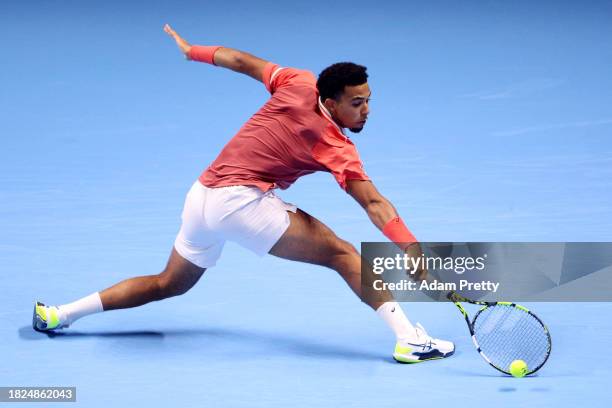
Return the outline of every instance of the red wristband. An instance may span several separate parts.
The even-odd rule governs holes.
[[[413,243],[418,241],[416,239],[414,236],[406,226],[403,221],[400,217],[395,217],[385,224],[382,231],[384,235],[399,246],[403,246],[399,244]]]
[[[196,45],[191,47],[188,53],[188,57],[192,60],[206,63],[210,64],[215,65],[214,60],[214,53],[222,46],[200,46]]]

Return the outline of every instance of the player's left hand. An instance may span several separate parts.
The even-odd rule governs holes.
[[[163,28],[166,33],[174,39],[177,45],[181,51],[187,57],[188,54],[191,48],[191,45],[187,42],[171,28],[171,26],[167,24],[165,24]]]

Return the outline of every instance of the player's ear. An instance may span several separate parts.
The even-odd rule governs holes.
[[[328,98],[323,101],[323,104],[328,110],[330,112],[333,114],[335,114],[335,112],[338,102],[332,98]]]

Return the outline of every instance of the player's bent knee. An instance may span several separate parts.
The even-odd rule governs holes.
[[[356,248],[350,243],[346,241],[339,239],[338,240],[339,242],[337,254],[344,256],[352,256],[357,255],[359,254]]]
[[[158,275],[157,284],[158,282],[158,296],[159,300],[181,295],[187,292],[192,286],[180,281],[175,279],[171,279],[166,276],[162,273],[163,274]]]
[[[359,254],[355,247],[350,243],[341,239],[337,239],[335,243],[335,249],[329,260],[329,264],[328,266],[336,270],[343,269],[343,266],[350,262],[355,256],[359,256]]]

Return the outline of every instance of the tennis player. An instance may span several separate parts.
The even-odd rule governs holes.
[[[418,362],[450,356],[454,351],[454,343],[430,337],[420,324],[413,325],[390,294],[386,301],[372,300],[361,293],[361,257],[357,250],[320,221],[291,204],[285,202],[274,193],[278,189],[286,189],[300,177],[318,171],[330,172],[339,185],[363,207],[372,222],[391,240],[406,250],[418,244],[390,202],[379,193],[365,172],[355,146],[344,129],[359,134],[368,119],[371,92],[367,82],[366,67],[348,62],[336,63],[323,70],[317,79],[310,71],[283,67],[244,52],[221,46],[191,46],[167,24],[163,30],[171,36],[187,59],[229,69],[249,76],[263,84],[272,97],[249,119],[192,186],[187,195],[182,214],[182,223],[165,269],[159,274],[132,278],[68,304],[50,307],[36,301],[33,317],[33,328],[40,331],[56,330],[68,327],[84,316],[104,311],[134,307],[183,294],[193,287],[207,269],[213,267],[220,256],[225,242],[231,240],[261,256],[268,254],[287,259],[321,265],[337,271],[353,291],[383,319],[395,334],[396,344],[393,356],[399,362]],[[422,280],[427,271],[419,270],[417,278]]]

